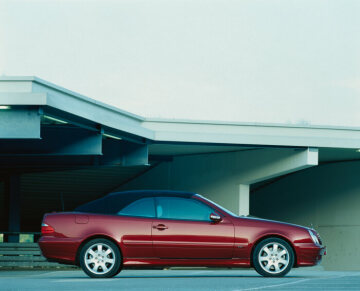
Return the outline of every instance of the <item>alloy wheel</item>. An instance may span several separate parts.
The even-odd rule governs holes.
[[[279,243],[275,242],[273,243],[269,243],[262,247],[259,253],[258,257],[261,267],[267,272],[273,274],[277,274],[283,271],[289,264],[290,259],[289,257],[289,253],[285,247]]]
[[[294,264],[295,257],[294,252],[291,246],[283,239],[276,237],[265,239],[257,244],[255,248],[253,253],[252,258],[253,265],[256,271],[260,274],[267,277],[280,277],[286,275],[290,271]]]
[[[99,275],[104,274],[110,271],[114,267],[115,259],[114,253],[113,249],[109,246],[102,243],[98,243],[93,245],[88,248],[85,254],[85,264],[88,269],[95,274]]]
[[[109,278],[114,276],[120,272],[121,268],[121,253],[119,247],[114,243],[106,239],[98,238],[100,239],[95,239],[88,242],[82,247],[80,254],[80,264],[84,272],[91,277],[96,278]]]

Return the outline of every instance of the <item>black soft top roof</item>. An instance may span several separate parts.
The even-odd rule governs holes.
[[[189,198],[196,194],[195,193],[189,192],[180,191],[162,190],[136,190],[132,191],[114,192],[103,197],[93,201],[89,202],[77,207],[74,211],[79,212],[93,213],[106,214],[114,214],[126,206],[135,201],[142,198],[151,197],[178,197]]]
[[[165,196],[182,197],[189,198],[196,194],[195,193],[182,191],[164,190],[132,190],[130,191],[112,192],[105,196],[105,197],[119,195],[138,195],[142,197],[154,197],[156,196],[158,197]]]

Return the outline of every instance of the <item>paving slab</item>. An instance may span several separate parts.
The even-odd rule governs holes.
[[[143,291],[147,290],[166,291],[178,290],[215,291],[239,291],[262,290],[360,290],[360,272],[356,272],[324,271],[319,269],[305,268],[292,270],[286,277],[280,278],[265,278],[260,276],[253,270],[214,270],[210,269],[188,270],[124,270],[116,277],[109,279],[93,279],[86,276],[81,270],[37,271],[0,271],[0,290],[49,290],[53,291],[60,290],[110,290]]]

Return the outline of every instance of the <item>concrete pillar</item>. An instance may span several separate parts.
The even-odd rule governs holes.
[[[250,201],[249,197],[250,193],[250,185],[246,184],[240,184],[239,187],[239,215],[243,215],[245,216],[249,215],[250,205],[249,206]]]
[[[5,180],[5,193],[8,206],[8,232],[20,232],[20,217],[21,213],[20,212],[21,197],[20,188],[20,175],[14,174],[10,176]],[[19,242],[19,234],[10,234],[6,237],[8,242]]]

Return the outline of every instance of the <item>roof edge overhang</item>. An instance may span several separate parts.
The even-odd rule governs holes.
[[[50,108],[54,113],[54,110],[58,111],[58,114],[71,115],[82,118],[97,125],[124,132],[130,133],[137,136],[148,139],[153,139],[154,135],[152,131],[140,125],[144,121],[143,117],[136,115],[82,95],[35,77],[29,76],[27,77],[0,77],[0,104],[14,106],[43,106],[43,108]]]
[[[154,119],[150,118],[141,123],[143,126],[154,131],[155,136],[155,140],[159,142],[188,142],[205,143],[228,144],[234,145],[237,144],[245,145],[295,147],[338,148],[352,148],[356,149],[360,148],[360,128],[350,127],[311,126],[309,125],[303,126],[296,125],[274,124],[251,123],[186,120],[176,120]]]
[[[25,77],[4,77],[0,77],[0,104],[13,106],[20,105],[34,105],[41,106],[83,118],[94,123],[120,132],[127,133],[143,138],[149,142],[194,143],[271,146],[302,147],[350,148],[360,148],[360,128],[356,127],[305,125],[252,123],[196,120],[186,120],[151,118],[145,118],[92,99],[33,76]]]

